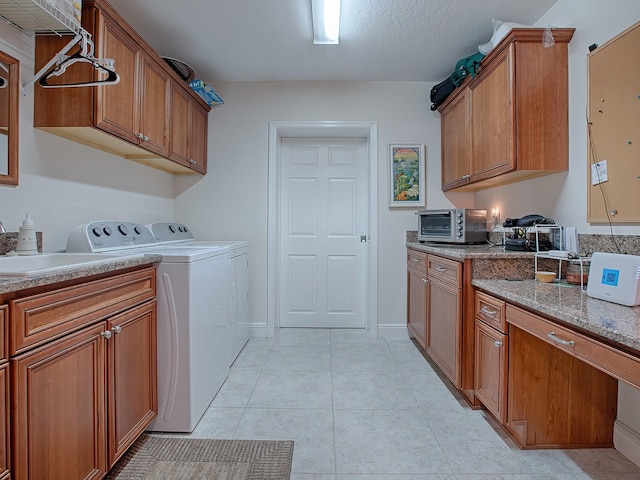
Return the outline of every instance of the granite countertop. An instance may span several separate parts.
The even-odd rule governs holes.
[[[159,263],[162,261],[162,255],[158,254],[142,254],[134,257],[128,256],[121,259],[116,258],[109,262],[72,268],[38,275],[20,276],[0,276],[0,294],[4,294],[41,286],[82,278],[128,268]]]
[[[425,252],[444,256],[460,260],[478,258],[507,258],[511,259],[516,258],[521,258],[534,259],[535,252],[521,251],[505,251],[502,245],[485,244],[481,245],[464,245],[448,244],[424,243],[407,241],[405,247]]]
[[[640,356],[640,307],[628,307],[590,297],[577,286],[560,283],[543,283],[532,280],[489,280],[473,279],[471,284],[480,289],[505,299],[511,303],[531,309],[570,326],[574,326],[615,343],[631,348]]]

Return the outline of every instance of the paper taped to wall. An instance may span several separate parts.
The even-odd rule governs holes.
[[[608,181],[607,160],[602,160],[591,165],[591,180],[592,186]]]

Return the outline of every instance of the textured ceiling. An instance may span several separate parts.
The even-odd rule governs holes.
[[[440,81],[451,73],[457,60],[477,52],[477,45],[488,41],[492,33],[492,18],[531,25],[558,0],[342,0],[340,45],[313,45],[310,0],[111,0],[112,4],[160,55],[179,59],[194,67],[198,77],[210,82],[221,81],[276,81],[301,80]]]

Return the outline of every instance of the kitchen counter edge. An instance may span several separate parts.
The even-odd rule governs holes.
[[[478,258],[511,258],[528,258],[532,259],[536,256],[534,252],[522,251],[505,251],[502,245],[484,244],[486,245],[467,245],[445,244],[435,244],[415,242],[406,242],[406,247],[416,250],[460,260]]]
[[[0,294],[5,294],[36,287],[68,281],[134,267],[155,264],[162,262],[162,255],[158,254],[145,254],[137,257],[131,257],[121,260],[115,259],[111,262],[107,262],[95,265],[81,266],[60,271],[48,273],[40,275],[22,276],[18,277],[0,276]]]
[[[481,290],[504,299],[510,303],[538,313],[568,326],[572,326],[606,340],[616,346],[621,346],[627,350],[631,349],[633,354],[640,357],[640,307],[629,307],[590,297],[577,286],[557,283],[543,283],[532,280],[490,280],[472,279],[472,285]]]

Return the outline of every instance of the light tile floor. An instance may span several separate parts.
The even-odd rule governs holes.
[[[199,438],[295,440],[291,480],[640,480],[640,469],[613,449],[564,450],[519,450],[494,419],[484,412],[470,409],[457,391],[435,371],[410,340],[396,341],[374,340],[357,330],[281,329],[274,339],[251,339],[233,365],[229,377],[190,437]]]

